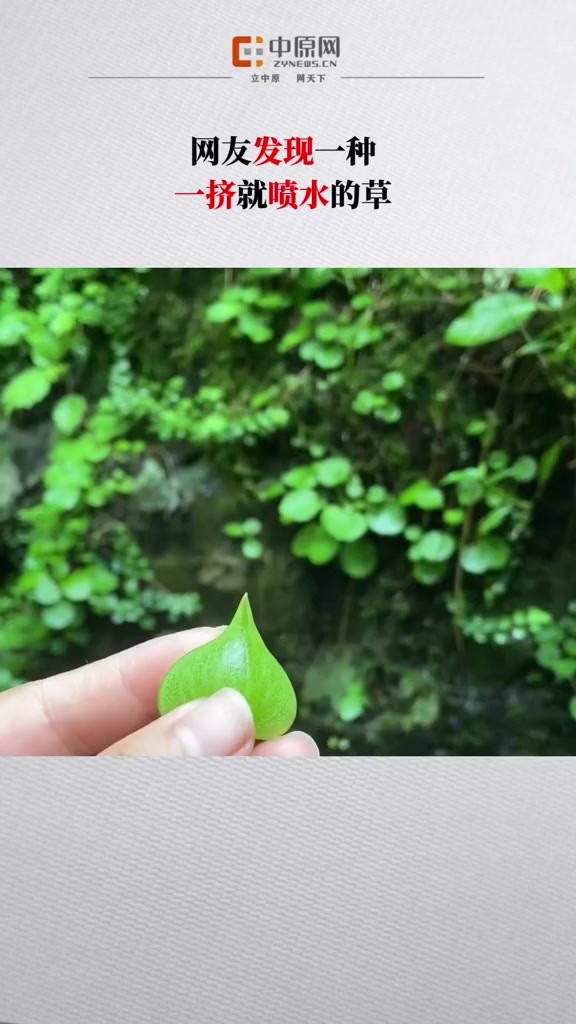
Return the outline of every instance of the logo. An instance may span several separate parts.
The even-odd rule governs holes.
[[[237,36],[233,38],[232,49],[232,54],[233,66],[241,68],[262,67],[264,62],[263,59],[263,38],[260,36]]]
[[[232,62],[234,67],[243,68],[258,68],[263,67],[265,50],[270,56],[269,63],[274,68],[286,68],[290,67],[305,68],[315,67],[319,68],[336,67],[340,52],[340,36],[317,36],[276,37],[265,42],[262,36],[235,36],[232,41]]]

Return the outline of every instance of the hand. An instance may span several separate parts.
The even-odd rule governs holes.
[[[243,755],[268,756],[318,756],[318,749],[314,741],[304,733],[294,732],[275,740],[255,744],[253,720],[248,703],[237,691],[225,688],[209,698],[183,706],[162,717],[158,717],[156,699],[161,680],[171,665],[187,652],[214,639],[222,630],[202,627],[149,641],[100,661],[60,675],[29,683],[0,694],[0,755],[71,756],[220,756]]]

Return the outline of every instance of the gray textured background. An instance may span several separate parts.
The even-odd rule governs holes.
[[[327,0],[280,2],[213,0],[0,0],[0,262],[5,265],[76,266],[380,266],[573,266],[576,189],[574,53],[576,2],[569,0],[477,0]],[[392,204],[377,212],[366,206],[358,210],[209,212],[200,199],[174,198],[173,192],[197,187],[211,168],[191,169],[190,136],[273,135],[314,135],[319,146],[332,147],[354,135],[372,135],[379,147],[369,176],[390,179]],[[322,84],[300,86],[283,71],[280,84],[250,84],[250,71],[231,68],[231,36],[261,33],[267,38],[300,34],[341,35],[341,67]],[[233,81],[90,81],[88,75],[233,74]],[[343,81],[340,75],[486,75],[485,81]],[[332,182],[347,167],[337,153],[319,156],[318,177]],[[302,181],[312,169],[292,169]]]
[[[576,898],[575,894],[576,764],[573,759],[373,759],[311,761],[6,759],[0,763],[0,1020],[26,1024],[270,1024],[350,1024],[567,1024],[576,1018]]]

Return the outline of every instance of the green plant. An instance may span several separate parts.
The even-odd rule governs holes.
[[[42,404],[57,381],[66,380],[67,391],[56,398],[47,430],[47,445],[43,473],[18,512],[14,532],[6,539],[10,549],[18,553],[19,571],[0,595],[3,623],[0,640],[5,666],[0,686],[6,688],[17,683],[36,650],[58,655],[70,644],[82,645],[88,640],[91,616],[106,617],[114,624],[133,623],[151,631],[162,618],[171,623],[198,613],[199,601],[195,593],[169,595],[157,588],[147,559],[123,523],[112,514],[119,500],[133,493],[135,486],[134,466],[146,447],[142,440],[130,440],[130,431],[148,406],[146,393],[134,394],[123,334],[143,292],[138,274],[119,275],[107,285],[94,280],[100,271],[33,271],[34,286],[23,293],[10,282],[5,286],[0,311],[0,343],[8,352],[8,379],[0,398],[10,421]],[[80,379],[92,357],[85,328],[100,328],[105,338],[114,334],[108,390],[89,411],[87,398],[68,387],[71,380]],[[112,513],[105,522],[98,513],[106,508]],[[20,362],[35,364],[18,369]]]
[[[227,524],[224,529],[227,536],[234,538],[238,538],[242,540],[241,549],[245,558],[249,560],[255,560],[261,558],[263,553],[263,545],[259,536],[262,530],[262,524],[260,520],[253,517],[240,522],[231,522]]]
[[[224,687],[231,687],[243,694],[250,706],[253,714],[256,738],[260,740],[273,739],[288,731],[296,716],[296,696],[286,673],[264,644],[255,624],[247,595],[244,595],[230,624],[219,637],[185,655],[173,665],[163,680],[158,697],[159,713],[164,714],[185,703],[209,696]]]
[[[341,752],[494,753],[574,752],[576,733],[568,713],[575,682],[570,628],[574,595],[576,387],[576,271],[559,268],[465,270],[252,268],[238,271],[68,270],[1,271],[0,276],[0,687],[7,687],[91,651],[97,640],[108,649],[128,640],[199,618],[215,574],[197,561],[221,558],[230,595],[246,588],[228,566],[249,565],[249,586],[265,610],[277,593],[273,635],[300,695],[300,715],[328,749]],[[214,508],[214,531],[198,552],[195,531],[202,502]],[[176,582],[158,569],[164,553],[173,550],[184,567]],[[203,469],[209,480],[206,499],[196,475]],[[187,544],[196,558],[187,569]]]

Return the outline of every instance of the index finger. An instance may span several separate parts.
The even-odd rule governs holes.
[[[163,677],[171,665],[186,653],[215,639],[224,628],[201,627],[150,640],[102,660],[59,675],[28,683],[0,695],[0,755],[70,756],[95,755],[130,733],[145,726],[158,716],[156,704],[157,693]]]

